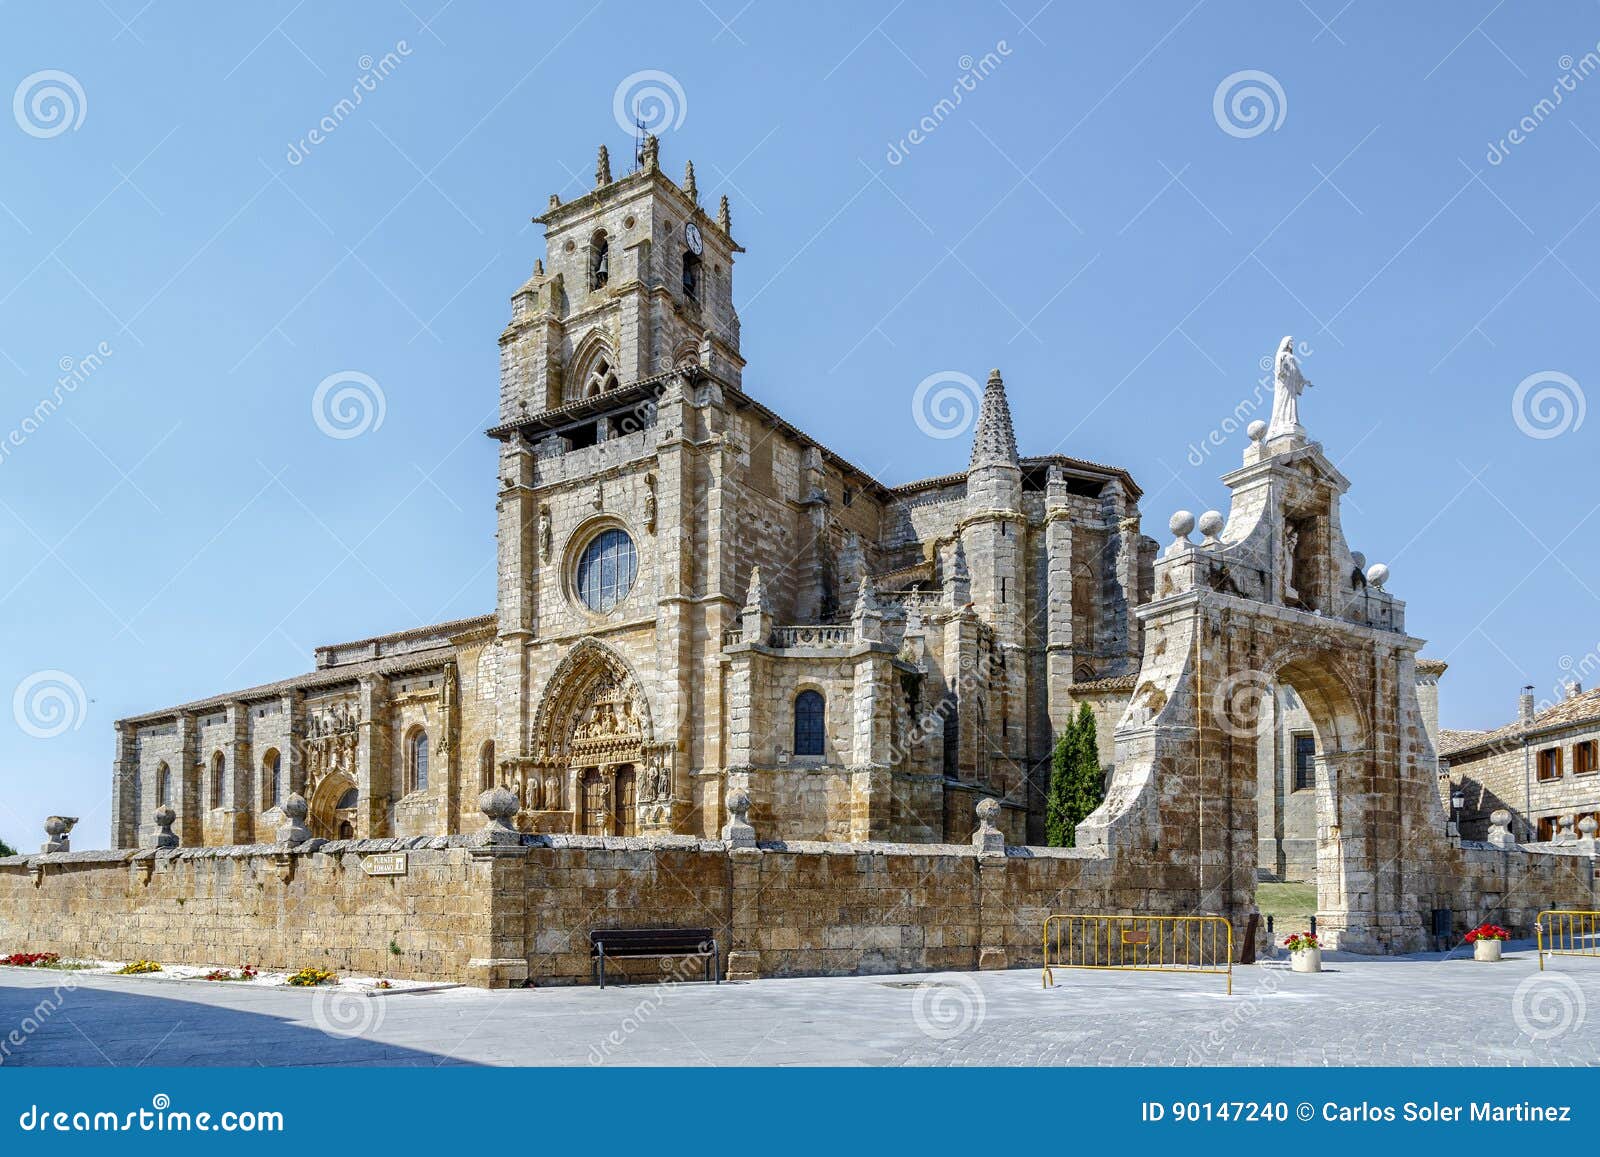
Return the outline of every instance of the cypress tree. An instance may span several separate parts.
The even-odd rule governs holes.
[[[1070,718],[1057,740],[1052,754],[1051,773],[1046,796],[1046,843],[1054,847],[1073,846],[1073,822],[1070,817],[1074,792],[1073,771],[1076,762],[1077,738],[1080,727],[1078,716]]]
[[[1097,808],[1104,799],[1104,777],[1099,756],[1096,721],[1088,703],[1081,703],[1076,723],[1075,763],[1072,778],[1075,790],[1071,813],[1071,830]]]

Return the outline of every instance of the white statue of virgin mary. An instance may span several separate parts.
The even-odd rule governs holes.
[[[1302,390],[1313,385],[1302,374],[1295,356],[1293,336],[1285,336],[1279,346],[1275,360],[1273,407],[1269,427],[1266,435],[1268,439],[1287,434],[1305,434],[1298,420],[1298,400]]]

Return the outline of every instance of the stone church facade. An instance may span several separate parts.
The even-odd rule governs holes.
[[[1075,703],[1073,686],[1132,676],[1140,659],[1139,629],[1129,610],[1149,597],[1156,543],[1140,533],[1139,490],[1127,472],[1062,455],[1020,456],[1000,373],[985,384],[968,470],[891,487],[835,454],[746,391],[733,277],[738,253],[725,198],[715,215],[701,207],[691,165],[680,184],[661,171],[656,142],[647,140],[633,171],[614,179],[603,149],[592,192],[545,210],[546,254],[512,299],[511,320],[501,335],[500,417],[497,426],[498,594],[495,614],[320,648],[313,673],[118,721],[113,838],[119,847],[147,845],[156,833],[152,810],[169,805],[183,846],[270,841],[292,792],[308,800],[312,833],[323,838],[442,834],[473,827],[480,790],[506,785],[519,797],[518,827],[534,833],[715,835],[726,821],[728,792],[748,791],[753,821],[771,838],[932,842],[969,837],[978,800],[1002,802],[1001,828],[1013,842],[1039,841],[1050,743]]]
[[[518,797],[517,828],[529,833],[718,835],[733,791],[749,795],[749,818],[766,839],[936,843],[969,839],[977,802],[994,797],[1008,843],[1040,843],[1052,740],[1080,701],[1095,707],[1108,768],[1115,729],[1133,697],[1143,644],[1137,608],[1153,599],[1157,543],[1140,532],[1139,488],[1126,471],[1062,455],[1021,456],[999,371],[984,386],[967,470],[891,487],[847,462],[746,391],[733,280],[737,254],[726,197],[714,215],[702,209],[691,164],[679,183],[661,171],[657,142],[647,138],[633,171],[614,179],[602,148],[592,191],[545,210],[546,254],[513,297],[501,349],[497,476],[498,603],[494,614],[319,648],[312,673],[118,721],[113,832],[116,847],[150,846],[156,807],[171,806],[181,846],[272,842],[294,794],[307,800],[311,835],[327,839],[451,834],[476,829],[479,792],[505,786]],[[1275,875],[1315,865],[1315,809],[1296,806],[1288,723],[1262,738],[1262,866]]]

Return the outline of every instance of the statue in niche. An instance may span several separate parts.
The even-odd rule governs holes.
[[[1297,605],[1299,601],[1299,594],[1294,585],[1295,558],[1299,540],[1299,533],[1296,528],[1286,523],[1283,538],[1281,564],[1281,574],[1283,601],[1285,605]]]
[[[1298,400],[1304,389],[1313,385],[1302,375],[1294,351],[1294,338],[1285,335],[1275,357],[1273,409],[1266,437],[1270,439],[1281,435],[1304,434],[1304,429],[1298,421]]]

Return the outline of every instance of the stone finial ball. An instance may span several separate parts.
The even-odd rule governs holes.
[[[1249,424],[1247,428],[1247,435],[1254,442],[1259,442],[1263,440],[1269,425],[1264,420],[1258,419]]]
[[[520,806],[518,797],[506,787],[498,786],[482,792],[478,799],[478,805],[481,812],[491,820],[509,820],[517,814]]]
[[[154,810],[153,817],[155,823],[161,827],[167,827],[174,823],[177,817],[174,809],[169,805],[161,805]]]
[[[991,797],[985,797],[976,806],[976,813],[981,822],[988,825],[993,825],[999,816],[1001,808],[997,800]]]
[[[1200,515],[1198,522],[1198,527],[1202,534],[1208,538],[1215,538],[1222,530],[1225,524],[1225,519],[1219,511],[1209,510]]]
[[[1366,574],[1368,581],[1372,586],[1381,589],[1391,575],[1387,564],[1375,563],[1368,568]]]
[[[1176,537],[1185,538],[1195,529],[1196,519],[1192,512],[1185,510],[1179,510],[1173,514],[1169,520],[1169,529]]]
[[[281,806],[284,813],[291,820],[297,822],[303,821],[309,813],[308,803],[304,797],[298,793],[291,793]]]
[[[1509,810],[1502,808],[1494,810],[1491,814],[1490,821],[1493,826],[1505,828],[1509,826],[1512,818]]]
[[[736,789],[727,796],[727,806],[730,813],[735,817],[742,820],[747,816],[751,805],[750,799],[747,793],[740,789]]]
[[[1600,826],[1592,815],[1586,815],[1579,821],[1578,826],[1579,831],[1586,837],[1592,837],[1596,831]]]

